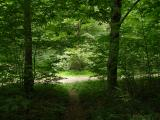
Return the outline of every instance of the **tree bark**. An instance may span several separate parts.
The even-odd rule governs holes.
[[[111,27],[110,38],[110,46],[109,50],[108,67],[108,73],[107,77],[108,83],[107,82],[108,88],[109,89],[114,89],[117,85],[117,70],[118,60],[119,46],[120,34],[119,36],[120,30],[120,26],[121,26],[120,22],[121,18],[121,8],[122,0],[114,0],[112,5],[112,9],[111,14],[112,12],[110,27]]]
[[[107,82],[108,88],[112,90],[116,88],[117,86],[117,71],[118,61],[119,49],[120,33],[120,29],[121,25],[127,17],[129,14],[133,9],[140,1],[141,0],[136,0],[135,2],[130,8],[124,16],[125,17],[121,18],[122,17],[121,12],[122,0],[113,0],[113,3],[111,7],[111,21],[110,25],[111,29],[110,36],[110,46],[109,50],[108,67],[108,71],[107,78],[108,84]]]
[[[26,94],[28,97],[33,90],[34,81],[33,77],[32,66],[32,38],[31,23],[31,0],[24,0],[24,33],[25,49],[25,55],[24,70],[24,89],[26,93]]]

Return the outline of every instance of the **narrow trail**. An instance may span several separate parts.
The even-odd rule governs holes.
[[[69,98],[70,96],[69,100],[69,104],[66,110],[65,116],[65,120],[85,120],[85,116],[84,111],[80,104],[79,97],[76,91],[74,90],[69,90]]]
[[[93,77],[83,76],[73,76],[71,77],[67,77],[60,80],[59,81],[59,82],[64,83],[69,83],[80,82],[84,81],[97,80],[97,77]]]

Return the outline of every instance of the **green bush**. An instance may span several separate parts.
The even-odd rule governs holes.
[[[108,53],[108,42],[106,42],[107,40],[108,38],[109,40],[108,36],[104,35],[101,36],[95,41],[94,42],[91,49],[92,49],[93,53],[92,56],[89,57],[89,58],[91,62],[91,63],[89,67],[89,68],[92,72],[97,74],[97,76],[100,76],[105,77],[107,74],[107,63],[108,55],[107,57]]]
[[[15,81],[14,80],[18,78],[17,71],[15,65],[11,64],[7,64],[3,63],[5,64],[0,64],[0,82],[2,85],[9,82],[11,83]]]
[[[62,70],[83,70],[88,69],[89,63],[90,65],[90,60],[88,59],[91,53],[87,52],[85,52],[85,49],[81,48],[69,48],[71,49],[66,49],[66,50],[62,56],[60,56],[60,63],[59,61],[58,65],[61,69]]]
[[[59,61],[59,59],[56,54],[54,50],[47,50],[49,51],[44,51],[37,57],[36,62],[36,66],[35,64],[36,70],[36,77],[39,78],[50,77],[54,77],[56,73],[57,73],[59,69],[57,65]]]

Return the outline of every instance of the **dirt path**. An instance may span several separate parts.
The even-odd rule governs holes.
[[[66,110],[65,116],[65,120],[85,120],[84,110],[83,109],[80,104],[79,97],[76,91],[74,90],[69,90],[69,95],[70,99],[69,100],[69,104]]]
[[[83,81],[94,80],[98,79],[95,77],[79,76],[74,76],[76,77],[67,77],[60,80],[59,81],[59,82],[64,83],[70,83]]]

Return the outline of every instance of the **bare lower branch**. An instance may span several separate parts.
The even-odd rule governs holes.
[[[141,1],[139,0],[137,0],[131,7],[121,20],[120,23],[121,25],[123,23],[126,18],[133,9],[138,3],[139,2]]]

